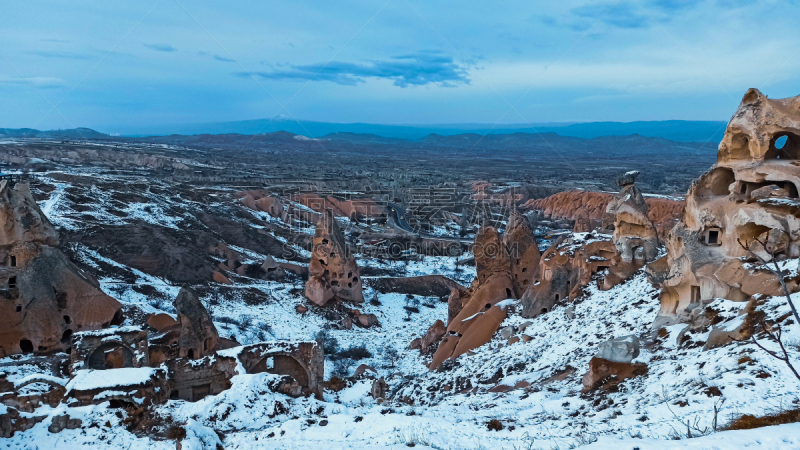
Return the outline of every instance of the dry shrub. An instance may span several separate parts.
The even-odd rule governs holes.
[[[182,426],[174,425],[168,429],[167,434],[167,439],[181,441],[186,438],[186,430]]]
[[[751,429],[769,426],[800,422],[800,409],[794,409],[775,414],[758,417],[746,414],[735,420],[726,428],[730,430],[740,430]]]
[[[487,423],[487,428],[491,431],[499,431],[504,429],[503,425],[501,421],[497,419],[493,419],[488,422]]]
[[[327,381],[326,386],[327,389],[334,392],[338,392],[342,390],[346,387],[346,383],[343,379],[339,377],[333,376]]]

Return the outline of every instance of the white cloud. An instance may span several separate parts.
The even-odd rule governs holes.
[[[45,77],[41,76],[24,78],[22,77],[12,77],[0,75],[0,84],[13,85],[31,85],[37,88],[49,88],[66,87],[66,81],[56,77]]]

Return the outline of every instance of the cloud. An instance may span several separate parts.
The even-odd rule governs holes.
[[[608,25],[619,28],[628,29],[644,28],[649,26],[649,18],[639,5],[634,2],[621,2],[617,3],[605,2],[591,3],[571,9],[571,12],[575,17],[592,21],[600,21]],[[581,24],[588,28],[592,24],[585,22]]]
[[[691,9],[703,2],[703,0],[651,0],[648,4],[661,10],[666,12],[675,11],[680,11],[684,10]]]
[[[84,54],[80,53],[60,51],[35,51],[30,53],[43,57],[48,58],[73,59],[92,59],[91,55]]]
[[[16,77],[0,76],[0,85],[4,84],[13,85],[31,85],[37,88],[54,88],[66,86],[66,82],[60,78],[52,77],[30,77],[26,78],[20,77]]]
[[[155,50],[161,52],[173,52],[178,50],[174,47],[168,44],[149,44],[145,43],[144,46],[153,50]]]
[[[233,59],[227,58],[216,54],[212,56],[215,60],[223,62],[237,62]]]
[[[401,87],[418,86],[430,84],[436,84],[447,87],[452,87],[458,84],[470,84],[466,67],[460,65],[451,58],[434,51],[423,51],[410,54],[396,56],[387,61],[374,61],[367,63],[332,62],[327,64],[291,65],[284,69],[279,69],[269,72],[256,72],[256,75],[266,79],[289,80],[307,80],[328,81],[343,85],[354,85],[364,82],[366,78],[390,79],[394,81],[394,85]],[[239,76],[250,76],[246,73],[238,73]]]

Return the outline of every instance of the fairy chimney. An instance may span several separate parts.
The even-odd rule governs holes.
[[[454,359],[470,350],[483,345],[490,340],[506,316],[506,306],[496,306],[504,300],[518,298],[531,282],[534,270],[539,263],[540,253],[527,219],[516,211],[512,211],[507,224],[505,234],[501,236],[493,226],[484,225],[476,235],[473,250],[475,256],[477,276],[468,290],[453,289],[449,301],[450,318],[447,329],[429,367],[432,370],[436,369],[447,359]]]
[[[96,330],[122,321],[119,302],[102,292],[97,281],[74,265],[58,248],[57,232],[32,197],[28,184],[1,180],[0,185],[0,298],[0,356],[22,353],[46,353],[66,350],[70,347],[72,334],[78,331]]]
[[[187,286],[183,286],[174,302],[178,317],[178,322],[180,326],[180,336],[178,341],[179,349],[179,356],[194,359],[200,358],[215,352],[219,344],[219,335],[210,315],[193,290]]]
[[[306,285],[305,293],[307,298],[319,306],[323,306],[334,299],[359,303],[364,302],[361,279],[358,266],[346,243],[344,236],[335,219],[331,210],[326,210],[317,224],[313,243],[312,256],[309,266],[309,279]]]
[[[648,216],[649,210],[641,191],[634,185],[639,173],[631,170],[619,178],[616,183],[621,188],[619,194],[607,205],[606,214],[614,218],[614,226],[613,241],[624,262],[631,262],[635,259],[639,259],[642,263],[652,261],[657,255],[659,242],[656,229]]]
[[[648,275],[652,283],[661,288],[661,309],[653,328],[685,321],[689,314],[717,298],[739,301],[749,301],[757,295],[775,295],[781,293],[779,281],[770,272],[758,268],[758,257],[781,260],[800,257],[800,166],[800,96],[783,99],[770,99],[755,89],[749,89],[729,122],[718,150],[717,164],[693,183],[687,194],[685,212],[666,239],[667,255],[649,266]],[[788,280],[790,290],[797,291],[797,281]]]

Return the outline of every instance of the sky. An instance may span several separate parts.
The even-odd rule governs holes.
[[[773,99],[800,95],[800,0],[669,0],[531,1],[414,0],[260,1],[141,0],[137,1],[5,1],[0,36],[0,128],[52,129],[85,126],[108,132],[130,132],[146,126],[244,120],[282,116],[301,120],[395,124],[518,123],[661,120],[729,120],[747,89],[754,86]]]

